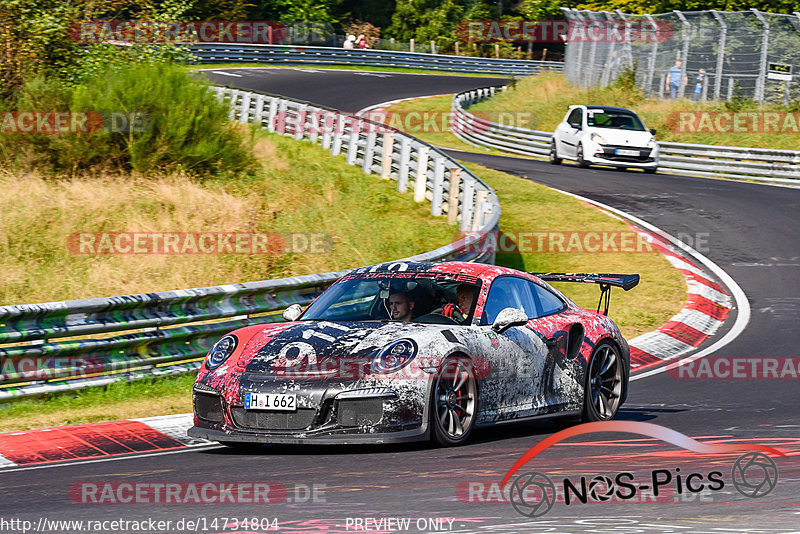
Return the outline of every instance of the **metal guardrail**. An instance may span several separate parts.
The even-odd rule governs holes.
[[[659,171],[664,172],[733,178],[782,183],[800,183],[800,151],[781,150],[666,142],[659,142],[660,150]],[[468,112],[465,108],[490,98],[499,90],[505,90],[505,87],[487,87],[459,93],[452,99],[451,130],[458,138],[473,145],[493,148],[507,152],[536,157],[547,157],[552,137],[552,132],[525,129],[488,121]]]
[[[0,307],[0,401],[147,377],[186,372],[199,368],[199,362],[216,339],[226,332],[243,326],[280,320],[278,313],[293,303],[308,304],[347,270],[305,276],[145,294]],[[460,222],[461,231],[480,231],[484,237],[499,224],[500,208],[495,192],[460,164],[432,146],[413,137],[374,122],[303,102],[273,95],[217,87],[213,90],[230,105],[230,118],[244,123],[253,122],[270,131],[321,144],[334,155],[345,154],[349,164],[361,166],[364,171],[397,181],[398,192],[413,191],[415,200],[430,202],[432,216],[447,215],[449,222]],[[435,250],[405,259],[419,261],[459,260],[493,262],[493,255],[480,246],[460,240]]]
[[[409,68],[457,72],[495,74],[507,76],[526,76],[536,74],[543,70],[564,71],[564,62],[528,60],[498,59],[477,57],[367,49],[350,49],[327,47],[254,44],[223,44],[201,43],[190,46],[190,51],[204,63],[241,62],[266,63],[280,65],[353,65]]]

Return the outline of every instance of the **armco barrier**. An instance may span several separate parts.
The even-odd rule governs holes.
[[[146,377],[186,372],[195,369],[213,342],[231,329],[280,319],[278,313],[292,303],[307,304],[347,271],[340,271],[296,277],[136,295],[0,307],[0,400],[10,399]],[[344,153],[348,163],[385,178],[396,180],[399,192],[413,191],[416,200],[430,202],[432,215],[447,215],[449,222],[459,222],[462,230],[490,231],[497,227],[501,209],[494,191],[454,160],[432,146],[406,134],[372,122],[310,104],[273,95],[216,87],[215,93],[229,103],[231,120],[256,123],[267,130],[322,144],[333,156]],[[466,247],[464,239],[406,260],[435,261],[450,259],[491,262],[494,258],[479,246]],[[337,125],[330,131],[322,131],[321,123]]]
[[[526,76],[539,73],[544,69],[558,71],[564,71],[564,62],[546,61],[501,59],[381,50],[370,50],[287,45],[199,43],[191,46],[190,50],[198,58],[200,63],[222,63],[239,62],[266,63],[278,65],[352,65],[408,68],[471,73],[480,73],[510,76]]]
[[[659,142],[660,150],[659,171],[664,172],[733,178],[782,183],[796,183],[800,176],[800,151],[663,142]],[[468,112],[465,108],[489,98],[504,87],[486,87],[456,94],[452,100],[451,129],[454,135],[470,144],[494,148],[508,152],[538,157],[548,157],[553,133],[509,126],[487,121]]]

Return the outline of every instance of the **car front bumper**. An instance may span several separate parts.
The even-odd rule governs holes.
[[[591,142],[588,143],[584,152],[584,160],[593,164],[621,167],[641,168],[645,169],[650,168],[657,168],[659,164],[659,150],[658,146],[652,149],[647,147],[638,147],[611,145],[602,145]],[[619,154],[619,151],[636,151],[637,155],[627,154]]]

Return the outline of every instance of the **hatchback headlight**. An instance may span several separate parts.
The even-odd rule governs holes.
[[[590,140],[597,143],[602,145],[607,144],[606,140],[600,135],[596,133],[591,133],[590,136]]]
[[[649,149],[650,148],[655,148],[657,144],[655,137],[651,136],[651,137],[647,145]]]
[[[207,357],[206,362],[207,369],[214,369],[218,367],[228,359],[234,352],[238,343],[236,336],[229,334],[220,339],[212,348]]]
[[[406,366],[413,359],[417,352],[417,345],[413,340],[407,339],[402,339],[386,345],[378,352],[374,358],[371,366],[373,371],[380,374],[387,374],[398,370]]]

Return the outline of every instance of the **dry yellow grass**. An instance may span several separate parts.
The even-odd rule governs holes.
[[[411,193],[397,194],[395,183],[363,174],[360,168],[346,165],[344,158],[333,158],[318,146],[278,136],[265,136],[254,148],[264,165],[260,173],[241,179],[198,182],[186,176],[90,176],[68,180],[56,180],[35,175],[0,174],[0,214],[0,269],[4,274],[0,289],[0,304],[15,304],[139,293],[268,279],[335,270],[386,261],[433,249],[448,243],[456,231],[444,218],[432,218],[427,205],[414,203]],[[76,232],[307,232],[328,234],[334,243],[330,253],[300,254],[76,254],[67,249],[67,238]]]

